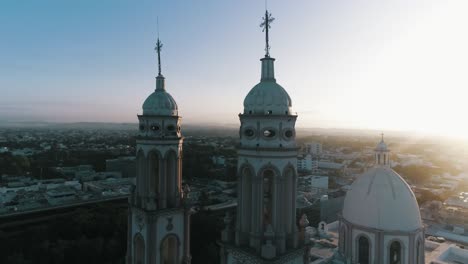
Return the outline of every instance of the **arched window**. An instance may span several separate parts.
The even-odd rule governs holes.
[[[384,154],[384,160],[383,161],[385,166],[386,164],[386,154]]]
[[[268,169],[263,172],[263,225],[265,229],[266,229],[268,225],[272,224],[272,215],[273,197],[274,199],[273,192],[274,183],[273,185],[274,176],[274,172],[272,170]]]
[[[143,237],[142,238],[141,234],[136,234],[134,238],[134,263],[137,264],[144,264],[145,262],[145,243]]]
[[[178,239],[176,235],[169,235],[162,241],[161,246],[161,264],[170,264],[179,263],[179,255],[178,257],[179,251],[179,243]]]
[[[358,263],[361,264],[369,264],[370,262],[370,243],[367,237],[361,236],[358,240]]]
[[[377,154],[378,159],[378,163],[380,166],[381,162],[381,155],[379,154]]]
[[[389,263],[392,264],[401,264],[401,244],[397,241],[395,241],[391,243],[389,253]]]

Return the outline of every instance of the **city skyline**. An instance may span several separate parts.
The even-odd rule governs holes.
[[[136,115],[141,112],[141,102],[154,90],[157,62],[154,50],[157,34],[155,17],[159,16],[160,37],[164,45],[162,53],[162,72],[166,79],[168,90],[182,107],[180,112],[187,124],[202,123],[237,124],[243,98],[260,78],[260,59],[264,53],[264,36],[259,27],[264,8],[264,2],[233,1],[220,3],[210,0],[201,5],[179,1],[164,2],[145,1],[138,5],[113,1],[69,3],[51,1],[44,3],[19,3],[3,4],[0,21],[6,41],[0,44],[0,70],[6,75],[0,79],[0,120],[67,122],[136,122]],[[269,0],[270,13],[282,23],[275,23],[270,31],[271,56],[277,59],[278,82],[290,92],[294,105],[293,110],[299,114],[298,127],[306,127],[408,130],[453,136],[468,135],[468,126],[452,117],[468,109],[463,103],[464,88],[468,85],[462,65],[468,58],[467,37],[460,33],[468,21],[463,16],[467,6],[463,1],[441,3],[424,1],[381,3],[358,1],[348,3],[300,1],[292,5]]]

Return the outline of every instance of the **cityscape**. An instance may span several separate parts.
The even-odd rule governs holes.
[[[154,50],[143,53],[152,58],[154,71],[144,73],[155,79],[151,85],[142,89],[144,95],[134,108],[133,118],[119,120],[96,113],[96,120],[84,115],[71,120],[67,114],[37,116],[13,110],[7,106],[15,100],[15,94],[0,82],[0,88],[7,100],[0,109],[0,264],[59,263],[195,264],[199,263],[370,264],[468,264],[468,140],[462,136],[464,125],[452,126],[456,133],[445,133],[447,128],[430,130],[410,126],[398,128],[384,125],[386,116],[376,115],[376,122],[362,127],[308,123],[300,120],[305,108],[295,106],[295,97],[301,102],[301,90],[289,88],[288,76],[281,63],[286,53],[275,51],[284,44],[275,28],[289,21],[276,16],[275,7],[285,13],[289,9],[276,1],[261,2],[245,8],[257,10],[257,36],[261,41],[247,46],[258,53],[247,52],[245,63],[258,66],[251,76],[257,76],[245,92],[234,91],[244,98],[237,102],[237,111],[229,114],[238,120],[231,123],[218,120],[231,106],[230,90],[224,97],[226,108],[221,110],[216,99],[205,93],[199,107],[206,107],[214,114],[191,119],[192,115],[203,113],[203,109],[186,110],[187,100],[199,100],[199,93],[183,91],[172,85],[185,78],[173,64],[171,41],[165,41],[163,25],[172,23],[170,11],[177,7],[184,12],[197,9],[192,4],[158,3],[151,17],[157,22],[157,29],[143,29],[155,39]],[[398,108],[398,102],[382,98],[379,108]],[[115,104],[116,116],[128,107]],[[113,105],[110,96],[102,99],[104,105]],[[368,113],[382,110],[370,103]],[[207,11],[218,7],[206,2]],[[440,125],[449,126],[451,121],[443,120]],[[74,105],[62,111],[73,111]],[[194,89],[204,84],[193,83]],[[390,124],[399,119],[388,118]],[[452,113],[448,120],[461,113]],[[89,104],[91,116],[94,108]]]

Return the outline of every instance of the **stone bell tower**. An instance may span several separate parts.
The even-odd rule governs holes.
[[[178,107],[174,99],[166,90],[164,77],[161,73],[161,66],[160,53],[162,45],[158,37],[156,49],[158,56],[159,73],[156,79],[156,89],[145,101],[143,105],[143,115],[138,115],[139,123],[139,131],[136,143],[136,185],[129,200],[127,263],[142,264],[190,263],[190,219],[189,210],[185,205],[185,199],[182,187],[182,147],[183,139],[180,128],[181,118],[178,114]]]
[[[303,250],[298,250],[296,216],[297,162],[297,149],[295,137],[295,124],[297,115],[292,113],[292,102],[286,90],[277,83],[274,74],[274,58],[270,57],[269,50],[269,35],[270,23],[274,20],[267,10],[262,25],[266,35],[266,42],[265,55],[261,60],[261,81],[245,96],[243,113],[239,114],[240,122],[240,145],[238,149],[238,202],[234,241],[229,241],[228,233],[223,234],[222,253],[222,263],[276,263],[303,263]]]

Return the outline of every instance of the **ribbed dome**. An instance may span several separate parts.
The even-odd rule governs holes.
[[[143,105],[143,115],[165,115],[178,116],[178,108],[177,104],[171,95],[164,90],[157,90],[151,94],[145,101]]]
[[[165,79],[162,75],[156,76],[156,89],[145,101],[143,105],[143,115],[157,115],[174,116],[178,116],[178,108],[177,104],[173,98],[170,94],[166,92],[165,87]]]
[[[418,204],[414,195],[408,184],[394,171],[391,168],[383,166],[376,166],[357,178],[346,195],[343,211],[343,218],[354,224],[371,228],[388,231],[411,231],[422,228],[422,223]]]
[[[244,114],[252,113],[253,114],[263,114],[267,113],[274,114],[289,114],[291,111],[291,107],[292,103],[290,98],[288,94],[283,87],[273,81],[263,81],[258,84],[249,92],[244,101]]]
[[[378,151],[388,151],[388,149],[387,145],[383,140],[383,139],[377,144],[379,145],[377,145],[375,150]]]
[[[244,101],[244,114],[269,114],[278,115],[291,114],[291,109],[292,103],[290,97],[284,88],[277,84],[274,75],[274,63],[275,59],[270,57],[261,58],[262,66],[262,75],[260,83],[253,87],[245,98]]]

